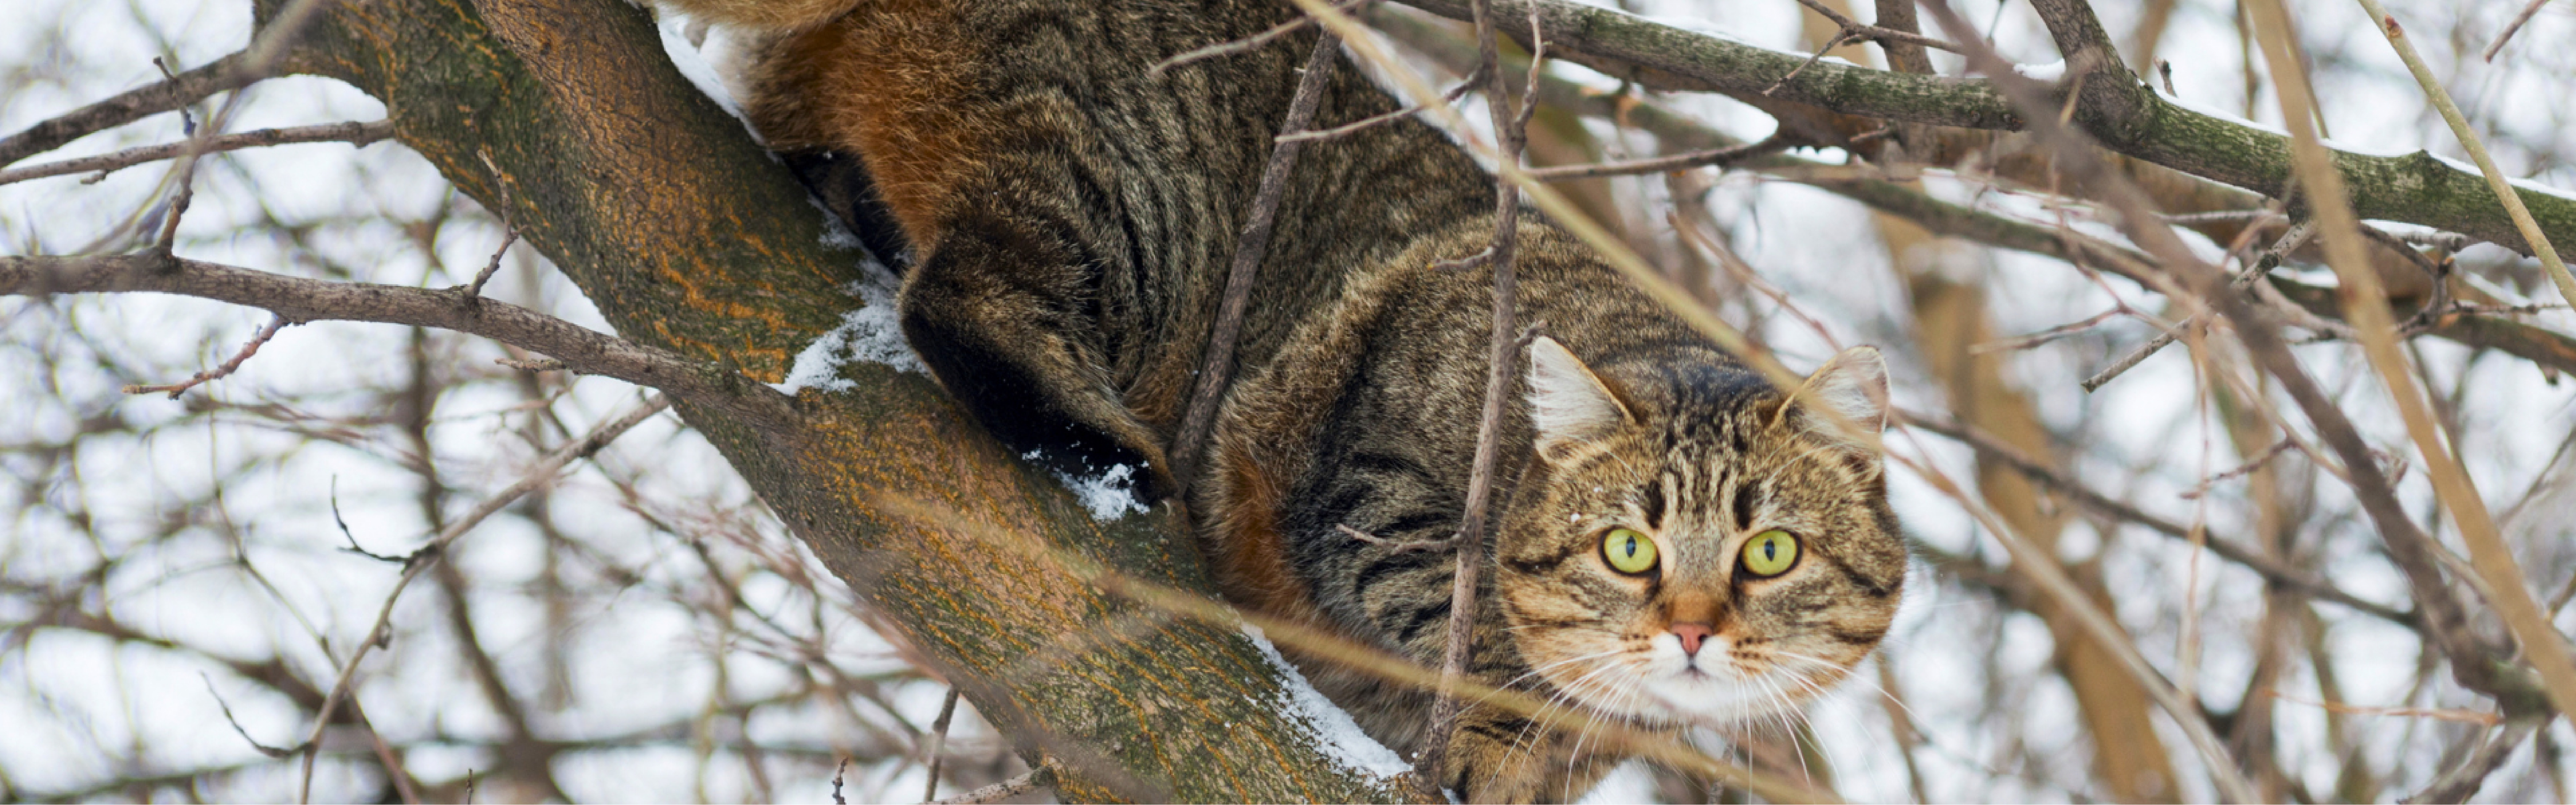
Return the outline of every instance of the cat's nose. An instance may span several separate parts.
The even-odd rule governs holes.
[[[1709,625],[1695,622],[1672,623],[1669,629],[1679,640],[1686,657],[1695,657],[1701,645],[1713,632]]]

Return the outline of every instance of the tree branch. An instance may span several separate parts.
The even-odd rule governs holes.
[[[1539,11],[1544,35],[1562,57],[1650,88],[1757,96],[1799,66],[1803,57],[1679,29],[1613,10],[1562,0],[1494,0],[1499,15]],[[2102,148],[2277,198],[2287,194],[2291,174],[2288,137],[2168,102],[2131,77],[2124,80],[2086,80],[2073,122]],[[2408,222],[2461,233],[2527,254],[2532,252],[2480,175],[2425,152],[2392,157],[2337,151],[2334,164],[2352,186],[2357,211],[2362,218]],[[1906,74],[1822,61],[1782,87],[1773,97],[1841,113],[1893,121],[1977,129],[2022,130],[2028,125],[1989,78],[1957,78]],[[2542,229],[2556,239],[2576,241],[2576,194],[2523,183],[2515,190]],[[1468,0],[1405,0],[1407,4],[1451,19],[1468,20]],[[2094,70],[2127,71],[2108,58],[2095,60]]]
[[[193,148],[198,155],[278,145],[324,142],[343,142],[362,147],[392,136],[394,129],[390,121],[355,121],[295,127],[264,129],[212,137],[200,143],[185,141],[133,148],[102,155],[51,162],[0,171],[0,185],[62,175],[96,172],[102,175],[135,165],[181,157]]]
[[[518,306],[447,291],[299,278],[195,260],[143,254],[99,257],[0,257],[0,295],[35,296],[64,293],[152,292],[195,297],[268,310],[287,322],[354,321],[433,327],[481,336],[556,358],[577,371],[613,377],[643,386],[666,390],[689,402],[725,412],[770,433],[788,433],[800,417],[784,395],[717,365],[603,334]]]

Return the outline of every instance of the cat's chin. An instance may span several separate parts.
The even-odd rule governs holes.
[[[1728,724],[1763,719],[1794,710],[1816,690],[1816,681],[1800,679],[1778,668],[1755,671],[1727,662],[1712,663],[1687,659],[1668,635],[1657,641],[1644,659],[1627,668],[1618,684],[1600,686],[1605,692],[1583,698],[1595,710],[1649,722],[1710,724]],[[1726,655],[1721,651],[1702,653],[1703,660]]]
[[[1652,720],[1706,724],[1734,723],[1759,719],[1794,710],[1799,705],[1798,682],[1776,672],[1749,676],[1736,669],[1687,668],[1672,670],[1659,669],[1645,673],[1631,683],[1643,695],[1632,698],[1638,711],[1629,715]]]

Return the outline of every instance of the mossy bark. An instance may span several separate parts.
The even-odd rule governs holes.
[[[1059,796],[1072,801],[1156,797],[1193,801],[1343,801],[1403,799],[1406,787],[1346,769],[1318,748],[1312,728],[1283,710],[1280,674],[1231,626],[1161,616],[1103,592],[1066,561],[1097,563],[1132,579],[1210,593],[1180,520],[1167,510],[1100,524],[1053,479],[1025,468],[978,430],[926,377],[865,363],[844,370],[855,391],[800,394],[795,422],[757,427],[702,401],[684,401],[681,411],[852,591],[1008,733],[1029,761],[1055,765]],[[568,275],[623,337],[778,381],[799,352],[861,304],[837,288],[861,278],[858,253],[825,245],[827,222],[792,176],[670,65],[648,13],[619,0],[340,0],[304,36],[289,67],[347,82],[385,102],[401,141],[434,164],[457,188],[496,210]],[[263,20],[284,0],[256,0]]]

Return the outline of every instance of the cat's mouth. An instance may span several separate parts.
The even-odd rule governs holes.
[[[1574,662],[1561,667],[1564,676],[1554,679],[1559,689],[1591,710],[1652,723],[1732,723],[1772,716],[1796,708],[1814,684],[1780,669],[1750,669],[1721,653],[1704,653],[1695,658],[1648,650],[1596,664]]]

